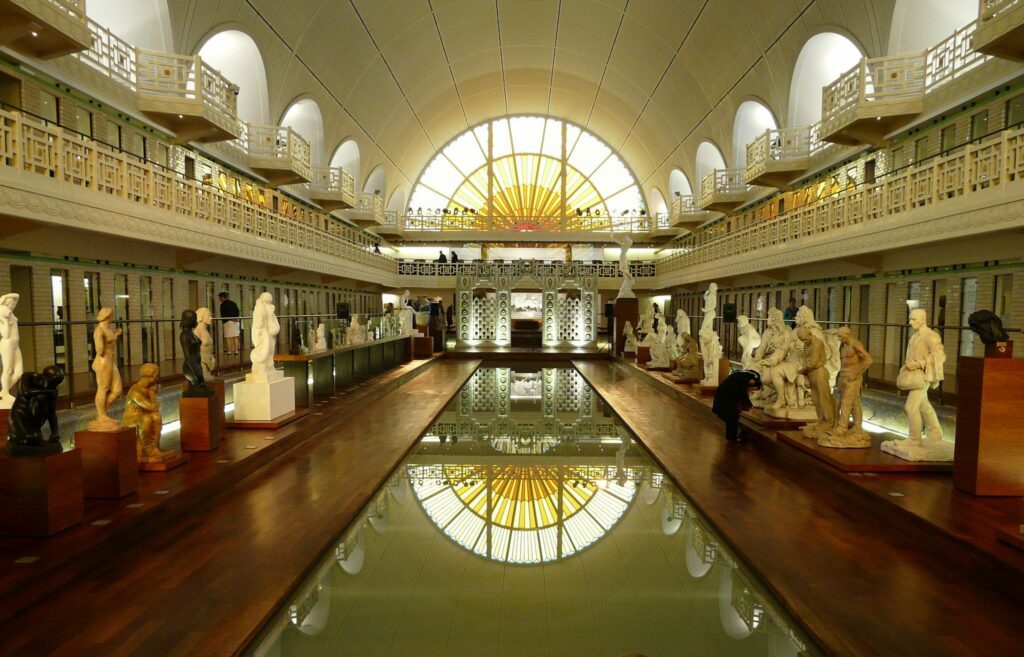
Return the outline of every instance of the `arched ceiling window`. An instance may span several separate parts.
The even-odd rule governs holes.
[[[450,214],[460,216],[459,225],[466,227],[466,217],[475,218],[481,230],[489,225],[496,230],[588,230],[613,227],[625,218],[647,215],[643,197],[635,177],[617,154],[600,139],[575,124],[534,115],[491,120],[465,132],[442,149],[422,172],[408,204],[414,214]]]

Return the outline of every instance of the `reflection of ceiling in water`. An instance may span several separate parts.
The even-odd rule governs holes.
[[[614,466],[591,466],[518,464],[502,465],[439,465],[409,466],[407,472],[415,493],[428,517],[451,539],[466,549],[493,560],[517,564],[535,564],[570,556],[598,541],[618,522],[633,500],[641,474],[640,468],[619,469]]]

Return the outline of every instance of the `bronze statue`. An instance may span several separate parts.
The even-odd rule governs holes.
[[[182,397],[209,397],[213,395],[213,391],[206,384],[202,369],[201,342],[200,338],[196,336],[194,330],[198,325],[198,317],[196,312],[190,309],[182,311],[179,337],[183,359],[183,373],[190,387],[183,393]]]
[[[862,428],[863,414],[861,400],[861,392],[864,374],[875,360],[862,343],[853,336],[849,327],[839,327],[835,332],[842,346],[842,364],[839,376],[840,400],[833,428],[818,438],[818,444],[826,447],[847,448],[871,447],[871,437]]]
[[[141,463],[165,462],[173,459],[179,454],[172,450],[161,450],[159,444],[162,426],[162,421],[157,394],[159,379],[159,367],[152,363],[146,363],[140,367],[140,379],[130,387],[126,399],[124,415],[122,421],[123,426],[137,428],[137,460]]]
[[[968,319],[968,323],[972,331],[978,336],[985,345],[1008,340],[1009,336],[1003,327],[1001,318],[988,310],[980,310],[971,314]]]
[[[45,456],[62,452],[56,410],[57,390],[64,379],[64,372],[55,366],[47,366],[41,373],[31,372],[24,373],[20,382],[20,391],[10,411],[7,450],[7,454],[12,457],[27,456]],[[48,439],[44,441],[42,428],[45,423],[49,424],[50,434]]]

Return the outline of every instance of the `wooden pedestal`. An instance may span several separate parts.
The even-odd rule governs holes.
[[[962,357],[959,362],[957,420],[953,475],[953,483],[956,488],[975,495],[1024,496],[1024,428],[1020,421],[1020,408],[1024,395],[1020,387],[1024,377],[1024,359]]]
[[[190,455],[179,453],[176,457],[168,461],[152,462],[139,462],[138,467],[138,471],[149,472],[164,472],[186,464],[190,461]]]
[[[66,452],[43,457],[9,457],[0,453],[0,533],[8,535],[31,536],[50,536],[81,522],[84,517],[84,502],[81,453],[77,448]]]
[[[82,479],[85,498],[119,498],[136,491],[138,478],[137,444],[137,430],[133,427],[126,427],[116,431],[79,431],[75,433],[75,445],[81,453],[82,467]]]
[[[179,410],[181,423],[180,436],[182,451],[211,451],[217,448],[223,434],[224,425],[223,406],[218,406],[215,397],[182,397],[179,402]]]
[[[638,346],[636,356],[636,363],[639,365],[644,365],[650,361],[650,347],[644,346]]]
[[[639,321],[639,305],[638,298],[616,298],[614,304],[614,336],[615,354],[619,355],[623,354],[626,341],[624,330],[625,323],[628,321],[635,331],[637,325]]]
[[[10,413],[10,409],[0,409],[0,440],[6,440],[7,436],[8,428],[8,421]]]
[[[433,354],[433,342],[432,338],[425,336],[413,337],[413,354],[414,358],[419,359],[430,358]]]

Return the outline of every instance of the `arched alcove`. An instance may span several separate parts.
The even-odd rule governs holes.
[[[386,173],[383,166],[376,166],[367,178],[363,188],[363,192],[376,192],[383,196],[386,192]]]
[[[839,75],[853,67],[863,56],[861,50],[847,37],[831,32],[823,32],[812,37],[805,43],[798,57],[792,76],[787,124],[792,127],[813,124],[821,120],[822,100],[822,87],[836,80]]]
[[[252,38],[243,32],[236,30],[225,30],[215,34],[205,41],[198,53],[205,62],[222,73],[228,80],[239,86],[238,105],[238,117],[244,121],[266,124],[270,122],[269,99],[265,67],[261,53]]]
[[[957,30],[978,18],[978,3],[962,0],[897,0],[892,19],[888,49],[888,54],[898,54],[923,50],[938,43],[953,34]]]
[[[406,210],[406,194],[404,188],[400,187],[392,193],[387,204],[387,210],[402,212]]]
[[[669,194],[673,199],[677,196],[685,196],[692,195],[692,186],[690,180],[682,170],[677,168],[670,173],[669,180]]]
[[[340,167],[345,171],[351,174],[355,183],[356,190],[359,188],[360,176],[360,150],[357,143],[354,139],[350,139],[343,142],[335,151],[330,162],[330,167]]]
[[[733,167],[742,169],[746,164],[746,148],[749,143],[769,129],[777,128],[778,124],[771,110],[761,103],[756,101],[744,101],[739,107],[734,118],[733,135]]]
[[[720,150],[711,141],[702,141],[698,147],[695,161],[696,183],[699,188],[705,176],[712,171],[716,169],[726,169],[727,167],[725,160]]]
[[[656,188],[651,190],[649,197],[649,204],[648,206],[651,214],[656,216],[659,213],[666,213],[668,209],[664,195]]]
[[[133,0],[128,12],[124,0],[89,0],[85,8],[89,17],[132,45],[147,49],[168,52],[175,52],[172,29],[166,0]]]
[[[298,133],[310,143],[311,163],[315,166],[323,164],[324,138],[323,118],[319,106],[315,100],[309,98],[305,98],[296,101],[290,105],[282,117],[280,125],[290,127]]]

